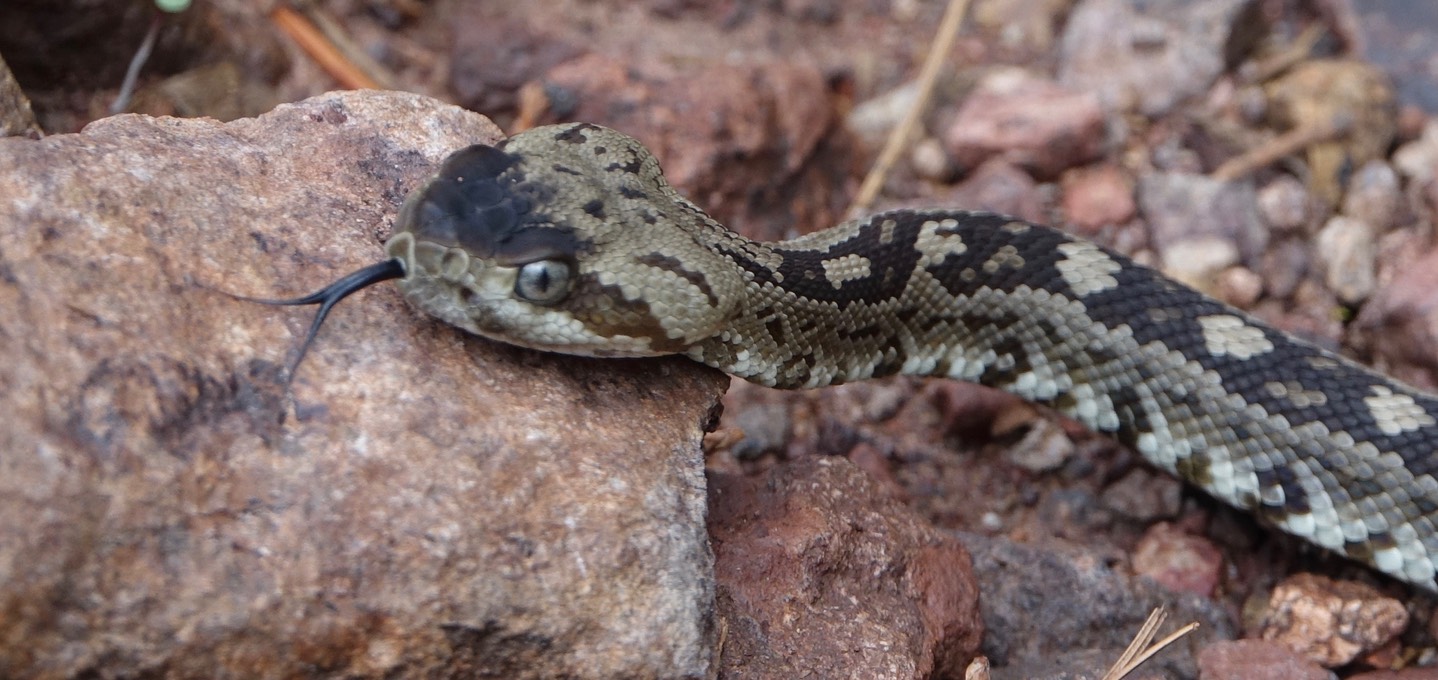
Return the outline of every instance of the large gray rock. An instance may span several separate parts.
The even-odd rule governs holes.
[[[391,286],[380,286],[340,306],[289,388],[283,370],[308,322],[309,312],[242,302],[217,291],[262,295],[304,293],[380,257],[379,244],[404,196],[453,149],[501,136],[488,120],[419,96],[374,92],[326,95],[234,123],[125,116],[99,121],[75,135],[0,141],[0,548],[0,677],[126,676],[205,677],[555,677],[699,677],[712,669],[714,595],[699,440],[726,378],[685,361],[590,361],[512,349],[466,335],[411,311]]]
[[[1158,116],[1167,112],[1186,99],[1200,95],[1227,68],[1233,66],[1268,31],[1254,0],[1079,0],[1069,15],[1060,43],[1058,75],[1061,84],[1080,91],[1096,93],[1106,108]]]

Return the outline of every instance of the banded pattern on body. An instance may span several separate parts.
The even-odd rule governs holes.
[[[722,227],[668,186],[652,156],[632,138],[597,126],[577,124],[533,129],[496,147],[476,146],[459,152],[407,202],[386,251],[404,267],[399,288],[419,308],[457,326],[504,342],[553,351],[599,356],[643,356],[679,353],[749,380],[783,388],[815,387],[896,374],[942,376],[994,386],[1048,405],[1122,441],[1149,459],[1230,504],[1254,512],[1294,534],[1432,591],[1438,557],[1438,400],[1293,338],[1103,248],[1049,228],[989,214],[954,211],[893,211],[780,243],[755,243]]]

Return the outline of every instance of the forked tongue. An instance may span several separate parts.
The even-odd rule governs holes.
[[[387,280],[401,278],[406,274],[400,259],[392,258],[366,267],[351,273],[309,295],[287,299],[271,299],[236,296],[240,299],[263,304],[291,306],[319,304],[319,306],[298,354],[289,366],[288,374],[291,378],[309,350],[330,310],[342,299],[362,289]]]

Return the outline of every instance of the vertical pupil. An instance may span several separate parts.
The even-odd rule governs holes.
[[[550,275],[548,267],[542,265],[535,280],[535,284],[540,292],[544,292],[547,291],[550,285]]]

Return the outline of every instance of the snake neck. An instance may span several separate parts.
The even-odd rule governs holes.
[[[742,273],[745,287],[723,328],[687,351],[694,359],[755,382],[779,388],[810,388],[896,374],[946,376],[997,386],[1019,381],[1029,364],[1024,357],[1038,354],[1038,344],[1022,345],[1023,323],[1009,310],[1065,306],[1066,300],[1055,298],[1045,284],[1064,283],[1083,291],[1098,285],[1115,270],[1132,265],[1089,244],[1079,244],[1056,230],[994,215],[961,211],[901,211],[880,214],[784,242],[760,243],[726,232],[704,245]],[[1076,259],[1060,264],[1064,245],[1071,247]]]

